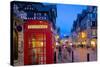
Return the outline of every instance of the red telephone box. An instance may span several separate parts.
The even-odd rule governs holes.
[[[48,21],[34,20],[30,20],[25,23],[24,24],[24,65],[40,64],[49,64],[54,63],[54,53],[53,52],[54,50],[52,46],[53,46],[52,41],[52,37],[51,26]]]

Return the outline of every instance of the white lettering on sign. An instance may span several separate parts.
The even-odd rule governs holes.
[[[28,25],[28,29],[44,29],[48,27],[47,25]]]

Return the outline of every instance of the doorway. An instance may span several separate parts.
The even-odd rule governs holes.
[[[41,32],[36,33],[32,32],[28,37],[28,41],[29,47],[28,45],[29,49],[28,47],[29,53],[28,52],[29,60],[32,60],[28,63],[33,64],[46,64],[46,35],[43,33],[39,33]]]

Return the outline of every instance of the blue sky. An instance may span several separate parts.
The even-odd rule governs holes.
[[[67,5],[63,4],[65,5],[61,4],[58,4],[57,7],[57,16],[56,23],[57,27],[60,27],[61,36],[65,34],[66,35],[70,35],[71,27],[72,29],[73,21],[77,18],[77,14],[81,13],[83,9],[86,9],[86,6],[76,5]]]

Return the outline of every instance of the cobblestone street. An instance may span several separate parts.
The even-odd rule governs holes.
[[[68,51],[62,52],[62,61],[60,57],[60,59],[58,59],[58,63],[64,62],[63,63],[76,62],[81,62],[92,61],[96,61],[98,59],[96,58],[97,54],[96,51],[91,49],[92,48],[86,49],[88,48],[77,48],[73,49],[73,55],[71,50],[70,54]],[[88,56],[89,53],[89,58]],[[73,57],[72,58],[72,56],[73,56]]]

